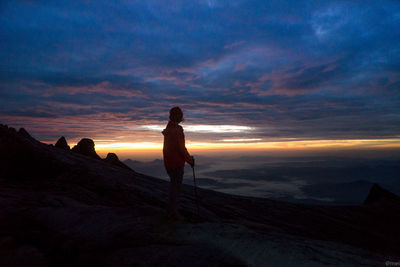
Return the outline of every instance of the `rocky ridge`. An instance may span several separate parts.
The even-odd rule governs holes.
[[[42,143],[34,139],[24,130],[17,130],[0,124],[0,266],[80,266],[84,265],[115,266],[211,266],[316,265],[327,264],[342,265],[377,265],[389,260],[398,261],[400,253],[400,228],[400,198],[375,184],[363,206],[327,206],[295,204],[259,198],[235,196],[202,189],[198,190],[200,211],[198,215],[191,185],[183,185],[181,202],[184,221],[171,221],[163,216],[169,183],[105,161],[116,160],[112,154],[104,160]]]

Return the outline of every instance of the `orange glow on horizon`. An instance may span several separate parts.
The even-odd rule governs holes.
[[[192,142],[188,141],[186,145],[189,150],[199,151],[210,150],[252,150],[256,151],[265,150],[297,150],[320,149],[338,149],[377,148],[400,148],[400,139],[395,138],[391,139],[360,139],[338,140],[293,140],[258,142],[239,142],[236,140],[232,140],[232,142],[226,142],[229,140],[223,140],[220,142]],[[111,142],[107,143],[105,140],[99,141],[94,140],[96,144],[96,150],[105,152],[106,151],[143,151],[141,152],[162,150],[163,144],[160,142]]]

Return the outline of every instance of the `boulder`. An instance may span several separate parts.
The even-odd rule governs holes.
[[[72,150],[73,151],[81,154],[87,156],[97,159],[101,159],[97,154],[95,150],[95,145],[93,140],[92,139],[84,138],[78,142],[78,144],[73,147]]]
[[[123,168],[130,169],[130,170],[132,169],[119,160],[118,156],[114,153],[108,153],[106,159],[105,157],[104,161],[114,165],[116,165]]]
[[[114,153],[108,153],[106,159],[105,157],[105,161],[112,162],[118,162],[119,160],[118,156]]]

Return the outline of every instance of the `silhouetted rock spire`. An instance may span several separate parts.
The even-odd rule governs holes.
[[[70,147],[67,142],[64,136],[63,136],[59,138],[55,145],[55,147],[56,147],[66,150],[70,150]]]
[[[119,160],[118,156],[114,153],[108,153],[106,159],[105,157],[105,161],[111,162],[118,161],[119,161]]]
[[[33,139],[33,138],[24,128],[20,128],[18,132],[18,134],[22,135],[24,137],[29,139]]]
[[[104,161],[114,165],[116,165],[123,168],[130,169],[130,170],[132,169],[119,160],[118,156],[114,153],[108,153],[106,159],[105,157]]]
[[[80,140],[77,145],[72,148],[72,151],[97,159],[101,159],[97,154],[95,150],[95,145],[92,139],[84,138]]]
[[[371,187],[369,195],[367,197],[364,202],[364,205],[372,205],[376,206],[377,205],[379,206],[396,205],[400,206],[400,197],[393,193],[383,188],[377,184],[373,184],[373,186]]]

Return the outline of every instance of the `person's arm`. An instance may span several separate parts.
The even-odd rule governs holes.
[[[183,130],[181,127],[178,132],[178,145],[179,151],[184,158],[186,162],[192,166],[194,165],[194,161],[192,155],[191,157],[187,150],[185,144],[185,139],[184,135]]]

